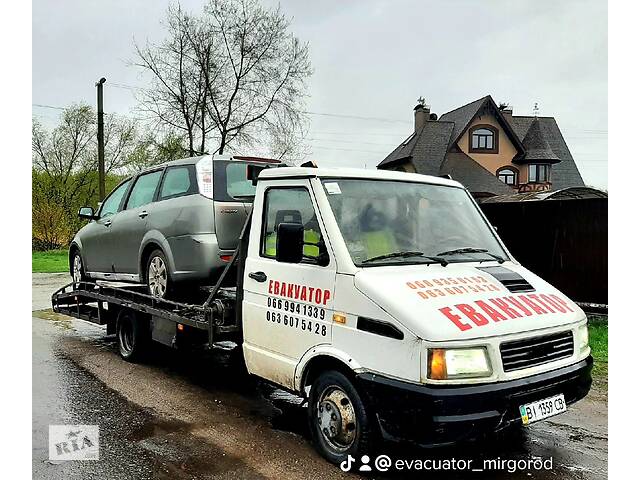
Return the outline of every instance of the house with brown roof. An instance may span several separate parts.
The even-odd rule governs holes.
[[[511,108],[502,105],[498,107],[490,95],[445,113],[439,119],[422,100],[414,109],[414,132],[377,165],[379,169],[398,170],[430,175],[449,175],[466,186],[477,197],[483,197],[521,192],[559,190],[571,187],[583,187],[584,183],[558,125],[553,117],[529,116],[514,116]]]

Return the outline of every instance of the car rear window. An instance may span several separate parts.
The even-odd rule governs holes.
[[[239,161],[214,161],[214,199],[218,201],[252,201],[255,194],[256,188],[247,177],[247,169],[248,163]]]

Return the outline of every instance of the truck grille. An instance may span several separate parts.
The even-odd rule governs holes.
[[[501,344],[500,349],[504,371],[508,372],[543,364],[572,356],[574,348],[572,330],[560,333],[542,336],[509,342]]]

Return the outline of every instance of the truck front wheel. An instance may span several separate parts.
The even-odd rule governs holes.
[[[341,463],[351,455],[359,462],[362,455],[370,455],[372,446],[373,434],[371,423],[362,399],[353,384],[343,373],[331,370],[323,373],[313,382],[310,393],[308,405],[308,415],[313,442],[316,448],[323,457],[335,464]]]

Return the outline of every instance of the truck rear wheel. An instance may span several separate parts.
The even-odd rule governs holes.
[[[116,328],[116,334],[118,347],[120,356],[125,360],[131,362],[135,362],[141,359],[147,349],[149,336],[149,331],[146,322],[138,316],[132,311],[127,309],[123,309],[118,316]]]
[[[338,464],[345,460],[350,454],[359,462],[362,455],[371,454],[373,435],[371,422],[366,410],[363,400],[350,380],[342,373],[332,370],[323,373],[313,382],[310,393],[308,405],[308,417],[314,445],[321,455],[334,464]]]

